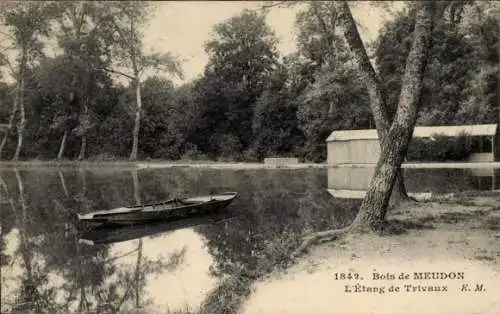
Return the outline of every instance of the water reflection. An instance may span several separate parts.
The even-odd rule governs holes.
[[[201,305],[209,312],[216,313],[236,312],[252,280],[286,262],[290,251],[294,249],[302,232],[345,225],[354,217],[358,200],[335,200],[325,191],[326,171],[319,169],[295,170],[223,170],[179,169],[124,171],[78,169],[74,170],[6,171],[1,172],[3,192],[12,203],[6,211],[2,205],[2,297],[2,313],[68,313],[85,312],[112,313],[128,311],[145,313],[163,311],[187,305],[195,308]],[[175,224],[165,224],[143,229],[109,230],[86,234],[65,234],[65,224],[73,221],[75,214],[116,207],[133,203],[152,202],[176,196],[205,195],[211,191],[238,190],[239,196],[231,206],[227,217],[211,217]],[[82,238],[95,241],[96,246],[80,243]]]
[[[471,169],[451,168],[441,168],[437,169],[427,168],[408,168],[404,170],[405,183],[409,194],[413,194],[450,193],[474,190],[495,190],[500,188],[500,169],[484,168]],[[338,168],[328,168],[328,189],[330,193],[337,197],[356,198],[363,198],[367,189],[374,171],[374,167],[338,167]]]

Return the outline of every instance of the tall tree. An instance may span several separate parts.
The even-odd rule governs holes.
[[[297,15],[298,39],[298,50],[301,54],[313,72],[312,78],[299,97],[300,101],[298,112],[299,124],[306,138],[305,151],[311,156],[307,159],[319,160],[326,160],[326,147],[325,140],[333,130],[369,128],[372,123],[369,110],[369,101],[365,85],[361,82],[356,64],[344,39],[336,32],[338,21],[338,11],[333,4],[319,1],[312,2],[301,12]]]
[[[462,6],[460,10],[455,6],[450,5],[441,22],[435,25],[433,35],[435,42],[430,53],[430,59],[425,76],[422,102],[418,123],[424,125],[434,125],[484,123],[496,121],[496,115],[492,113],[496,106],[491,104],[483,94],[487,92],[482,87],[488,72],[486,64],[488,57],[482,53],[483,48],[493,52],[497,49],[486,48],[480,34],[465,30],[463,26],[463,10],[469,6]],[[398,95],[404,70],[404,63],[410,49],[411,42],[408,38],[414,27],[414,18],[415,12],[411,7],[396,16],[394,20],[386,24],[379,37],[376,50],[376,63],[383,83],[383,87],[387,91],[389,108],[394,111],[397,106]],[[477,25],[481,23],[478,18],[473,24]],[[495,30],[485,25],[486,29]]]
[[[398,172],[406,154],[416,122],[423,83],[423,77],[431,47],[431,40],[433,21],[436,12],[436,4],[429,2],[423,2],[416,5],[417,9],[411,49],[406,62],[405,71],[397,108],[394,119],[386,136],[382,141],[381,154],[367,192],[353,226],[359,228],[368,228],[374,230],[380,229],[384,221],[392,188]]]
[[[302,147],[303,138],[297,122],[297,104],[290,96],[288,72],[284,65],[279,65],[268,80],[268,84],[260,96],[255,103],[252,124],[253,135],[252,152],[254,156],[246,156],[249,157],[254,157],[260,160],[267,156],[280,156],[297,153],[298,147]]]
[[[397,109],[394,119],[386,135],[382,138],[381,155],[378,161],[366,194],[359,211],[353,223],[345,229],[324,231],[308,237],[299,248],[296,253],[300,253],[313,243],[327,239],[335,238],[344,233],[352,230],[359,231],[371,231],[380,230],[383,226],[391,193],[396,177],[407,151],[417,118],[419,101],[423,83],[423,76],[427,62],[431,40],[432,27],[436,12],[436,2],[417,2],[416,7],[415,28],[413,34],[413,40],[406,64],[405,72]],[[347,14],[348,19],[352,16],[346,3],[340,3],[343,14]],[[346,29],[344,33],[351,34],[356,31],[352,29]],[[352,24],[351,28],[356,27]]]
[[[174,109],[175,95],[173,84],[170,80],[160,77],[149,77],[143,81],[142,96],[142,103],[144,112],[141,118],[141,129],[139,135],[139,139],[141,143],[141,147],[139,151],[146,157],[153,158],[172,158],[172,153],[177,152],[179,143],[176,142],[170,131],[173,131],[174,119],[176,119],[176,113]]]
[[[500,5],[496,2],[477,1],[472,5],[467,7],[463,15],[462,31],[469,40],[472,47],[472,52],[470,57],[473,61],[473,66],[470,76],[469,86],[463,91],[465,98],[458,111],[455,120],[457,124],[467,121],[470,123],[497,123],[500,119],[500,25]]]
[[[9,120],[9,128],[12,127],[15,115],[19,112],[19,120],[17,126],[18,139],[16,149],[13,158],[15,161],[19,158],[23,144],[26,123],[25,100],[25,84],[27,69],[30,63],[43,54],[42,51],[43,46],[42,37],[48,37],[50,32],[53,15],[55,13],[53,3],[49,2],[3,2],[0,7],[1,13],[1,22],[7,29],[9,38],[14,48],[18,51],[15,66],[10,61],[13,76],[16,81],[16,93],[11,117]],[[4,146],[9,130],[6,131],[0,147],[0,154]]]
[[[43,130],[47,135],[54,132],[62,135],[57,153],[57,159],[59,160],[63,157],[70,132],[78,125],[79,103],[74,90],[74,86],[71,87],[72,77],[76,75],[82,75],[82,73],[69,65],[66,56],[62,55],[54,58],[48,58],[42,59],[39,66],[34,69],[34,78],[39,98],[37,102],[33,105],[35,111],[39,112],[36,116],[39,123],[48,126]],[[36,146],[42,143],[32,143]]]
[[[120,75],[130,80],[135,90],[135,101],[136,105],[135,110],[134,127],[132,135],[132,149],[129,158],[131,160],[136,160],[138,155],[139,137],[142,106],[141,84],[142,78],[146,71],[152,71],[161,72],[164,74],[175,74],[182,77],[182,73],[180,63],[172,54],[148,53],[143,44],[143,28],[148,20],[151,16],[155,6],[149,2],[122,1],[107,6],[113,19],[113,27],[111,30],[115,41],[114,50],[115,67],[102,69]],[[124,68],[128,70],[121,70]]]
[[[307,51],[309,56],[314,59],[316,66],[328,65],[332,66],[332,62],[339,53],[339,42],[343,41],[337,36],[337,29],[340,28],[349,47],[353,58],[358,68],[358,73],[367,91],[370,107],[381,144],[389,128],[393,116],[386,104],[386,97],[379,78],[371,63],[365,47],[362,41],[355,21],[346,1],[337,2],[325,1],[316,1],[309,4],[307,10],[298,14],[298,22],[304,30],[303,34],[308,32],[317,33],[316,37],[304,40],[307,36],[299,36],[298,41],[303,50]],[[407,200],[408,198],[401,170],[399,170],[393,196],[394,201]],[[329,103],[329,113],[333,112],[333,103]]]
[[[381,147],[393,119],[393,113],[389,110],[385,93],[382,87],[380,79],[377,74],[371,63],[365,47],[362,41],[354,19],[347,3],[344,0],[337,5],[338,22],[343,31],[345,39],[349,46],[359,69],[359,73],[366,87],[370,101],[370,106],[377,131]],[[402,175],[401,169],[397,171],[395,189],[390,192],[394,194],[394,200],[404,200],[408,198]]]
[[[252,137],[252,128],[253,106],[265,87],[269,77],[276,67],[277,61],[276,38],[265,20],[265,15],[246,10],[240,14],[231,18],[225,22],[215,26],[213,38],[205,43],[205,49],[209,56],[209,61],[205,68],[205,93],[203,101],[203,113],[205,118],[200,131],[212,136],[204,141],[214,149],[216,154],[236,156],[249,147]]]
[[[57,20],[59,28],[58,41],[59,46],[63,51],[63,58],[66,63],[66,67],[70,70],[67,83],[69,92],[65,98],[66,102],[70,104],[76,102],[80,105],[78,109],[79,125],[75,130],[80,135],[81,141],[78,160],[85,158],[87,147],[87,133],[91,126],[90,117],[93,103],[95,99],[96,81],[102,80],[103,73],[94,69],[107,67],[108,61],[108,52],[111,43],[109,32],[111,18],[105,8],[106,4],[95,2],[83,2],[62,2],[59,7],[61,14]],[[65,129],[62,138],[58,155],[58,160],[64,155],[65,141],[70,130]]]

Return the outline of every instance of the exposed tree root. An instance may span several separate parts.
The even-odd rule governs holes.
[[[302,243],[300,245],[291,255],[292,260],[293,260],[307,253],[310,248],[315,245],[332,241],[337,240],[342,237],[351,232],[361,233],[368,232],[374,232],[380,235],[389,234],[400,234],[404,232],[402,225],[394,224],[389,221],[385,221],[378,226],[377,227],[373,226],[367,230],[367,227],[359,221],[355,220],[351,225],[341,229],[336,229],[317,232],[307,236],[303,237]],[[413,197],[409,196],[403,199],[399,199],[397,203],[390,204],[392,208],[401,206],[403,204],[409,204],[418,203],[419,201]]]
[[[400,203],[417,203],[420,201],[415,198],[411,196],[406,196],[408,197],[401,201],[403,202]]]
[[[301,244],[291,255],[292,259],[295,259],[306,253],[311,246],[318,244],[332,241],[338,239],[346,234],[352,230],[352,225],[341,229],[337,229],[318,232],[305,237],[304,238]]]

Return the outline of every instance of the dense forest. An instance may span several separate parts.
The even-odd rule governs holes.
[[[0,159],[79,159],[101,160],[138,159],[200,159],[257,161],[265,157],[294,156],[309,161],[324,161],[326,157],[326,138],[332,130],[374,128],[367,92],[359,77],[358,69],[331,13],[314,3],[305,4],[296,16],[297,52],[284,56],[277,50],[278,39],[266,21],[266,12],[246,10],[214,27],[214,35],[204,43],[209,59],[201,76],[180,86],[174,86],[173,76],[182,77],[182,62],[171,54],[148,53],[142,41],[143,33],[156,4],[145,2],[6,2],[1,4],[0,17],[1,22],[0,61],[4,75],[0,79],[0,123],[9,125],[1,134]],[[433,31],[433,47],[425,75],[418,121],[418,125],[447,125],[497,122],[499,115],[499,11],[495,2],[470,2],[450,7]],[[392,15],[380,30],[377,40],[370,45],[372,61],[381,78],[389,106],[396,107],[414,25],[413,11],[408,7]],[[57,46],[59,52],[52,57],[43,52],[49,43]]]

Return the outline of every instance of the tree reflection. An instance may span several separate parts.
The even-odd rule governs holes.
[[[149,277],[167,271],[174,271],[184,260],[186,249],[174,252],[165,260],[154,260],[143,255],[143,240],[139,240],[138,246],[134,251],[137,255],[136,264],[119,263],[124,256],[111,256],[111,245],[89,246],[78,243],[78,234],[68,234],[64,240],[63,222],[68,220],[71,215],[78,211],[92,210],[96,204],[103,202],[90,192],[100,191],[94,179],[89,184],[87,174],[83,171],[77,172],[81,190],[71,196],[61,172],[54,172],[55,176],[46,176],[45,181],[15,169],[11,174],[10,181],[0,177],[1,187],[12,213],[14,228],[18,230],[17,235],[19,244],[13,256],[5,256],[3,232],[4,216],[2,212],[2,273],[8,273],[10,268],[20,265],[24,269],[15,289],[2,289],[2,313],[116,313],[130,306],[137,308],[147,304],[144,288]],[[141,203],[138,175],[136,171],[132,177],[135,203]],[[50,207],[51,202],[44,201],[50,188],[63,185],[63,189],[51,190],[50,197],[57,208]],[[6,263],[17,255],[21,257],[22,263]],[[23,174],[28,178],[30,191],[28,199]],[[121,203],[127,202],[127,191],[120,193]],[[7,299],[12,297],[14,301],[7,305]],[[17,193],[13,193],[13,187],[17,188]],[[47,219],[38,219],[33,217],[42,217]],[[14,232],[11,227],[7,232]],[[29,207],[30,202],[35,205]]]
[[[11,258],[6,252],[6,248],[5,235],[11,231],[13,226],[11,222],[10,215],[12,207],[14,207],[13,200],[10,196],[8,192],[8,188],[6,183],[0,171],[0,199],[2,211],[1,209],[0,214],[0,266],[4,266],[10,264]]]
[[[250,191],[242,194],[235,206],[238,206],[238,211],[245,213],[245,218],[220,225],[211,225],[201,226],[198,230],[206,239],[208,250],[215,260],[212,270],[213,275],[221,278],[219,284],[204,301],[203,307],[210,313],[235,313],[245,298],[250,292],[250,283],[273,270],[288,265],[290,254],[297,246],[303,233],[346,223],[355,216],[357,201],[336,201],[326,192],[324,183],[317,178],[325,174],[314,171],[296,172],[292,175],[287,171],[256,171],[250,173],[249,178],[244,181],[245,186],[239,186],[238,191]]]
[[[148,171],[147,190],[156,189],[156,193],[170,197],[175,195],[196,194],[200,195],[222,191],[238,191],[239,195],[229,210],[238,218],[202,225],[194,229],[203,236],[207,249],[215,261],[211,268],[212,275],[220,279],[218,284],[205,299],[201,308],[208,313],[232,313],[236,312],[247,294],[251,283],[276,268],[287,265],[290,254],[296,248],[303,233],[329,228],[333,226],[346,224],[354,217],[359,201],[335,200],[326,191],[326,170],[294,170],[293,173],[287,170],[247,170],[179,169],[169,169],[162,171]]]
[[[146,288],[152,276],[177,269],[185,260],[186,247],[172,253],[166,258],[151,258],[146,252],[147,238],[128,240],[132,246],[130,251],[115,253],[116,244],[102,244],[91,246],[78,243],[79,234],[70,234],[64,239],[64,226],[76,213],[120,206],[125,204],[157,201],[177,195],[200,195],[221,191],[239,191],[239,196],[228,209],[230,216],[238,216],[228,221],[218,221],[193,228],[203,237],[208,253],[215,259],[210,272],[219,279],[217,285],[203,301],[203,309],[210,313],[235,313],[247,294],[251,283],[265,274],[288,263],[289,253],[295,249],[303,233],[347,224],[354,217],[358,201],[335,200],[326,191],[326,171],[314,169],[300,170],[255,170],[171,169],[159,171],[119,171],[110,173],[82,171],[49,171],[43,175],[27,172],[5,171],[3,189],[13,201],[7,216],[2,212],[2,232],[7,232],[19,239],[17,253],[22,263],[15,263],[16,255],[11,248],[4,260],[12,260],[1,270],[20,264],[23,269],[20,289],[3,291],[11,296],[16,292],[18,307],[7,311],[25,312],[74,313],[92,312],[105,313],[128,312],[132,313],[149,312],[152,306]]]
[[[8,198],[10,207],[14,215],[19,237],[19,248],[15,254],[19,253],[22,259],[25,272],[20,279],[20,286],[11,308],[10,312],[15,313],[28,313],[34,311],[38,313],[48,310],[57,310],[56,305],[50,301],[56,291],[51,287],[45,287],[46,289],[40,287],[48,282],[47,277],[41,270],[42,266],[34,259],[34,244],[27,238],[26,231],[28,220],[28,207],[26,202],[23,181],[19,171],[15,167],[14,172],[17,183],[19,206],[16,206],[3,179],[2,184]]]
[[[139,241],[137,251],[138,251],[137,256],[135,275],[135,304],[136,308],[140,308],[140,289],[144,287],[144,283],[141,279],[141,264],[143,245],[142,237]],[[137,170],[131,172],[133,184],[134,195],[135,205],[141,205],[141,201],[139,187],[139,180]]]

